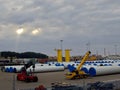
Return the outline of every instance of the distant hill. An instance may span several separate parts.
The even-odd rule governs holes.
[[[9,51],[4,51],[0,52],[1,57],[7,58],[10,57],[23,58],[48,58],[48,56],[44,54],[40,53],[30,52],[25,52],[21,53]]]

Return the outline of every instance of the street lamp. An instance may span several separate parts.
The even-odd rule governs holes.
[[[63,40],[60,40],[61,44],[61,51],[63,49],[62,46],[62,44]]]
[[[62,44],[63,40],[60,40],[61,44],[61,49],[62,53],[61,57],[62,55],[62,61],[63,59],[63,48]]]
[[[90,51],[90,43],[89,41],[86,45],[87,47],[87,51]]]

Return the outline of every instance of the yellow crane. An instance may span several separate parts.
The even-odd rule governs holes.
[[[83,70],[82,72],[81,68],[84,63],[88,58],[91,53],[89,50],[84,56],[82,60],[81,59],[81,63],[77,66],[79,67],[76,68],[72,66],[70,66],[67,68],[71,71],[67,73],[66,76],[67,79],[73,79],[80,78],[84,78],[88,77],[88,73],[87,75]]]

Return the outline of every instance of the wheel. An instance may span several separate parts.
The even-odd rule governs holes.
[[[37,82],[38,81],[38,77],[36,76],[35,75],[33,82]]]
[[[31,79],[27,78],[26,77],[25,82],[30,82],[30,80]]]
[[[17,79],[19,82],[19,77],[17,75]]]
[[[87,75],[84,75],[83,78],[87,78]]]

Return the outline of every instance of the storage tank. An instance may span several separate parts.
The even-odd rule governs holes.
[[[62,62],[62,50],[60,49],[55,49],[56,52],[57,50],[57,60],[58,62]]]
[[[65,60],[66,62],[70,62],[70,53],[71,49],[65,49]]]

